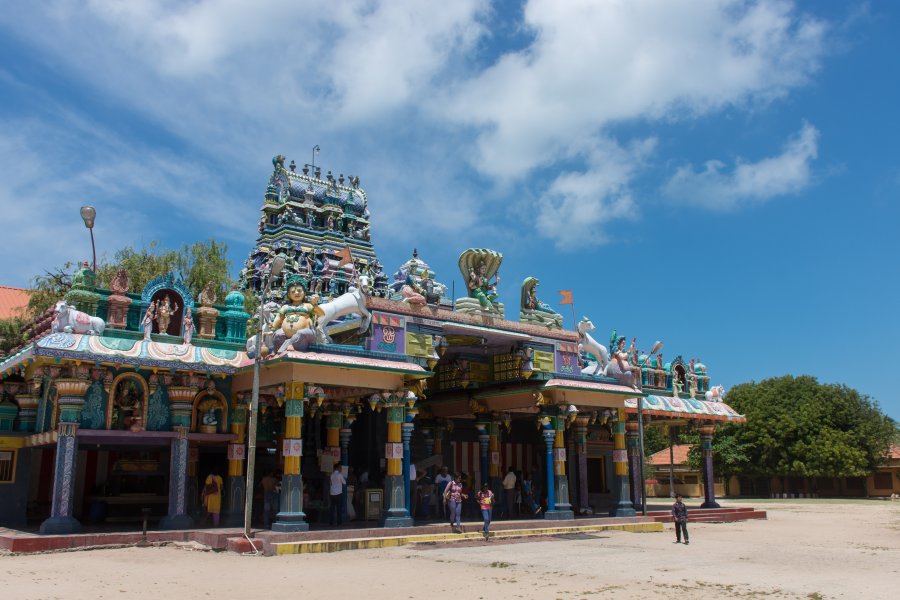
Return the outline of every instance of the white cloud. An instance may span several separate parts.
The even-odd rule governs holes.
[[[710,0],[612,2],[531,0],[525,9],[525,25],[534,32],[535,42],[522,51],[506,54],[495,64],[445,96],[443,109],[452,121],[478,127],[476,165],[487,175],[516,180],[538,165],[546,165],[547,157],[571,154],[571,149],[610,125],[636,119],[674,119],[699,116],[732,104],[754,101],[768,101],[805,82],[816,69],[823,50],[824,24],[797,13],[792,3],[779,0],[753,2]]]
[[[717,160],[708,160],[700,171],[686,165],[680,167],[663,188],[666,195],[680,202],[720,210],[732,209],[747,204],[764,202],[778,196],[796,193],[807,187],[812,181],[812,161],[817,158],[819,133],[817,128],[806,122],[799,132],[788,141],[779,155],[763,159],[757,162],[749,162],[739,159],[729,173],[724,163]]]
[[[557,177],[537,203],[537,227],[539,232],[547,238],[553,239],[558,248],[570,250],[598,245],[608,241],[602,226],[615,219],[637,219],[638,209],[628,185],[655,147],[655,140],[650,139],[635,143],[628,148],[621,148],[610,140],[596,140],[590,152],[589,168],[582,172],[566,172]]]

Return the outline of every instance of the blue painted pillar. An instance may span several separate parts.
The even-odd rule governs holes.
[[[712,443],[712,439],[715,429],[715,425],[704,425],[700,427],[701,448],[703,463],[703,473],[704,481],[705,501],[700,508],[721,508],[715,499],[713,456]]]
[[[401,430],[403,449],[403,471],[404,491],[405,505],[407,516],[412,515],[410,471],[411,458],[410,451],[410,442],[414,427],[413,423],[408,422],[401,424]]]
[[[555,490],[555,479],[553,453],[553,447],[556,435],[554,429],[545,429],[542,432],[546,448],[546,486],[548,501],[548,505],[547,512],[554,511],[556,505]]]
[[[78,423],[59,423],[56,450],[52,501],[50,517],[42,523],[39,530],[40,534],[49,534],[54,535],[76,533],[81,532],[81,526],[78,520],[73,517],[75,479],[76,475],[75,467],[78,445],[76,436],[78,427]]]
[[[349,462],[349,443],[351,438],[352,430],[348,427],[340,428],[339,435],[341,454],[341,463],[345,472],[348,472]],[[342,504],[341,508],[342,522],[347,522],[347,511],[348,487],[345,478],[345,482],[342,487]]]

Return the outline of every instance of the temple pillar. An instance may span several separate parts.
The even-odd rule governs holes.
[[[187,496],[187,485],[189,457],[188,427],[182,426],[177,426],[173,428],[177,436],[171,440],[168,515],[161,520],[159,525],[161,529],[184,529],[192,527],[194,522],[188,513]]]
[[[245,496],[248,492],[252,494],[253,490],[246,490],[246,480],[244,468],[246,460],[246,425],[247,411],[246,404],[241,402],[234,405],[231,421],[231,431],[235,436],[235,440],[227,447],[228,473],[224,488],[226,493],[223,516],[223,526],[242,526],[244,521]]]
[[[555,504],[552,510],[548,508],[545,519],[565,520],[574,519],[574,515],[569,499],[569,486],[566,474],[566,453],[564,433],[566,419],[562,417],[557,417],[552,420],[555,427],[553,442],[553,461],[555,496]]]
[[[630,491],[633,506],[636,511],[642,509],[640,473],[641,474],[639,439],[639,423],[634,421],[629,421],[625,424],[626,432],[627,452],[629,473]]]
[[[424,444],[426,452],[426,458],[430,458],[434,453],[435,444],[434,433],[434,427],[430,425],[421,428],[423,434]]]
[[[385,447],[386,473],[384,484],[384,510],[380,524],[385,527],[405,527],[412,526],[413,522],[406,507],[405,479],[409,472],[407,467],[405,477],[403,471],[405,454],[403,450],[401,427],[405,419],[405,407],[395,395],[391,394],[384,404],[387,414],[387,439]]]
[[[413,514],[413,503],[415,499],[411,497],[411,478],[410,474],[411,466],[410,442],[414,428],[413,422],[404,422],[401,426],[401,433],[403,449],[403,469],[404,491],[404,499],[407,512],[411,515]]]
[[[478,490],[483,483],[490,483],[491,469],[489,462],[490,438],[489,429],[490,425],[486,422],[481,422],[476,425],[480,433],[478,437],[480,454],[480,481],[477,486]],[[473,492],[477,488],[473,487]]]
[[[721,508],[715,499],[712,439],[715,429],[715,425],[704,425],[699,428],[700,432],[703,472],[704,483],[705,501],[700,508]]]
[[[501,481],[502,477],[500,460],[500,422],[495,419],[489,423],[488,430],[489,437],[488,444],[488,472],[490,485],[494,493],[499,497],[501,489]]]
[[[629,487],[627,455],[625,436],[625,430],[626,416],[624,408],[618,408],[616,418],[613,424],[613,436],[614,448],[613,452],[614,474],[613,492],[615,500],[609,514],[612,517],[635,517],[635,512],[630,498]]]
[[[546,452],[545,456],[546,470],[546,483],[545,487],[547,492],[547,511],[544,518],[552,518],[547,516],[547,513],[552,511],[555,506],[555,487],[554,483],[555,477],[554,472],[553,449],[555,438],[555,431],[552,429],[544,429],[542,433],[545,444]]]
[[[199,448],[196,446],[189,446],[188,453],[187,490],[187,498],[188,514],[195,518],[199,514],[200,494],[200,490],[198,478],[199,454]]]
[[[32,394],[17,394],[15,398],[19,408],[18,413],[18,421],[17,430],[23,432],[34,432],[36,427],[38,405],[40,400],[39,396]]]
[[[78,443],[76,436],[81,417],[81,411],[84,404],[84,395],[89,385],[85,377],[79,378],[58,378],[54,381],[58,396],[59,418],[57,426],[57,438],[51,509],[50,517],[41,524],[39,532],[43,534],[61,534],[76,533],[81,530],[81,524],[73,517],[76,477],[76,467]]]
[[[285,387],[284,426],[284,437],[282,443],[282,454],[284,462],[279,511],[272,526],[272,531],[281,532],[289,532],[308,531],[309,527],[303,508],[303,485],[301,473],[301,465],[303,444],[302,435],[302,422],[304,407],[304,384],[300,382],[289,382]]]
[[[340,459],[345,478],[349,472],[349,444],[351,439],[352,431],[349,426],[351,424],[345,422],[343,427],[339,430],[340,454]],[[341,508],[342,522],[347,522],[347,506],[348,486],[345,480],[342,489],[342,503]]]
[[[578,502],[579,514],[585,515],[593,513],[589,505],[589,494],[587,478],[587,438],[589,417],[584,416],[580,416],[576,419],[575,430],[575,446],[577,461],[576,459],[578,478]]]

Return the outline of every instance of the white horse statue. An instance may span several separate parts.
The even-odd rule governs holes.
[[[56,315],[52,323],[51,330],[54,333],[61,332],[94,335],[102,335],[106,325],[104,320],[98,317],[92,316],[77,310],[73,306],[68,304],[64,301],[60,301],[55,305]]]
[[[362,333],[367,331],[371,322],[371,315],[366,306],[366,297],[363,286],[357,287],[350,286],[349,291],[329,302],[319,305],[323,313],[317,320],[316,329],[318,343],[328,344],[332,342],[324,328],[332,322],[342,317],[352,314],[358,314],[363,319],[358,330]]]
[[[590,319],[585,317],[577,324],[576,328],[579,338],[579,352],[583,350],[591,354],[596,358],[596,362],[591,362],[582,370],[582,374],[589,375],[605,375],[609,362],[609,356],[607,348],[593,339],[588,332],[596,329]]]
[[[274,351],[273,333],[271,326],[274,319],[274,314],[280,306],[275,302],[269,301],[263,305],[263,323],[261,329],[263,343],[268,349],[270,353]],[[259,333],[248,338],[246,345],[247,354],[249,358],[255,358],[257,354]]]
[[[718,385],[713,387],[705,392],[705,397],[706,401],[713,402],[722,402],[725,394],[725,390],[722,385]]]

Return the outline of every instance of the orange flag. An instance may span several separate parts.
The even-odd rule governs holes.
[[[336,252],[336,256],[341,259],[339,263],[338,267],[341,267],[352,262],[352,256],[350,247],[346,247],[338,252]]]
[[[559,303],[561,305],[574,305],[573,299],[572,290],[558,290],[562,297]]]

